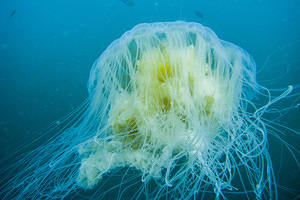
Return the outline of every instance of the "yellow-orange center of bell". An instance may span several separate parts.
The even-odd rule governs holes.
[[[157,72],[158,80],[161,82],[165,82],[169,77],[173,76],[173,70],[168,62],[165,62],[165,63],[161,65],[158,69],[158,74]]]

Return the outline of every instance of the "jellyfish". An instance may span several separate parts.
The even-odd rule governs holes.
[[[89,97],[80,107],[62,120],[51,127],[50,133],[56,132],[47,142],[29,153],[21,155],[14,165],[13,175],[5,175],[5,182],[1,188],[1,196],[5,199],[62,199],[77,194],[87,193],[95,198],[102,198],[115,186],[100,191],[104,184],[113,185],[115,175],[119,177],[119,182],[116,186],[117,199],[122,199],[130,188],[132,199],[196,199],[207,194],[213,195],[217,199],[225,199],[233,193],[242,194],[249,198],[276,198],[276,182],[268,149],[268,127],[262,117],[269,107],[290,94],[294,87],[290,86],[275,98],[271,98],[268,89],[256,83],[256,65],[251,56],[243,49],[231,43],[219,39],[212,30],[197,23],[177,21],[175,22],[151,23],[139,24],[111,44],[93,64],[88,83]],[[259,106],[253,101],[258,94],[269,99],[266,104]]]

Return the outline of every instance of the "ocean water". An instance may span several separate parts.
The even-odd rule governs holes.
[[[290,129],[277,127],[282,133],[282,139],[295,147],[291,152],[275,137],[269,137],[269,148],[278,185],[278,191],[279,199],[296,199],[300,192],[300,170],[295,160],[299,159],[300,139],[299,135],[300,125],[299,89],[300,81],[300,0],[294,0],[163,0],[61,0],[1,0],[0,5],[0,146],[0,159],[2,160],[17,151],[43,134],[45,129],[52,123],[59,123],[60,118],[65,116],[81,104],[87,97],[87,83],[91,66],[111,42],[118,38],[125,32],[140,23],[173,21],[180,20],[200,23],[211,28],[221,39],[237,44],[249,52],[257,63],[257,82],[265,86],[274,89],[274,94],[279,95],[278,89],[284,89],[290,85],[294,86],[293,96],[278,103],[274,107],[283,111],[268,114],[268,118],[278,118],[277,122]],[[9,167],[12,163],[1,162],[1,170]],[[40,144],[37,143],[20,151],[29,151]],[[52,136],[48,135],[42,139],[46,140]],[[71,197],[75,199],[82,199],[79,197]]]

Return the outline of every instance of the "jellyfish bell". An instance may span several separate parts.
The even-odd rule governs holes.
[[[233,44],[219,39],[212,30],[199,24],[178,21],[174,22],[143,24],[138,25],[111,44],[95,62],[92,67],[88,84],[89,98],[66,122],[58,125],[65,127],[46,144],[21,160],[20,165],[26,161],[25,169],[20,172],[4,186],[5,197],[40,199],[63,198],[78,190],[95,190],[107,181],[114,170],[126,167],[136,169],[140,174],[140,180],[144,183],[134,193],[132,198],[137,198],[142,195],[150,199],[171,198],[188,199],[213,192],[217,198],[236,192],[263,198],[276,196],[276,186],[270,158],[267,148],[267,129],[260,117],[269,105],[288,95],[293,88],[290,88],[275,100],[260,108],[256,108],[252,98],[262,88],[256,82],[256,67],[254,61],[247,52]],[[121,197],[123,192],[119,190]]]
[[[107,109],[99,113],[107,113],[105,123],[108,129],[97,132],[95,137],[81,146],[79,153],[84,152],[78,180],[80,186],[89,188],[97,184],[103,174],[113,168],[126,165],[137,168],[147,177],[157,177],[164,178],[169,185],[176,181],[174,177],[168,181],[169,174],[176,165],[176,160],[183,156],[187,158],[185,165],[192,168],[185,168],[186,173],[195,167],[200,168],[207,167],[213,171],[218,170],[207,164],[219,148],[220,153],[219,157],[226,153],[224,147],[228,148],[229,137],[237,137],[247,124],[243,124],[244,114],[240,110],[241,98],[247,98],[248,93],[243,92],[246,87],[248,92],[256,87],[255,76],[255,64],[247,53],[233,44],[219,40],[211,30],[196,23],[177,22],[173,23],[140,24],[125,34],[108,48],[94,65],[90,75],[89,90],[92,97],[91,104],[98,108]],[[92,153],[86,154],[87,149],[91,150],[90,146],[95,146],[96,150]],[[95,155],[101,155],[100,159],[95,160]],[[203,170],[203,174],[207,178],[208,174]],[[167,169],[166,174],[161,171]],[[105,107],[102,105],[105,98]],[[104,138],[109,137],[109,142]],[[176,179],[182,179],[178,175]],[[223,140],[217,139],[222,136]]]

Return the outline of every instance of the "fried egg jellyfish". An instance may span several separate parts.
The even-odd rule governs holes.
[[[117,198],[122,199],[129,187],[133,191],[131,199],[187,199],[203,197],[207,193],[213,193],[216,199],[225,198],[232,193],[242,194],[249,198],[276,198],[276,184],[270,156],[268,152],[268,126],[263,119],[263,115],[271,105],[281,99],[289,96],[294,87],[290,86],[283,93],[275,98],[271,98],[270,91],[256,83],[256,65],[248,53],[234,44],[219,39],[212,30],[198,23],[177,22],[142,24],[138,25],[111,44],[95,62],[92,67],[88,84],[89,97],[85,103],[64,120],[62,124],[53,127],[52,132],[58,130],[56,134],[45,144],[21,158],[14,166],[13,178],[3,178],[5,182],[1,188],[1,196],[5,199],[62,199],[84,190],[93,191],[92,198],[103,198],[108,191],[99,191],[103,184],[112,184],[113,175],[121,176],[119,182],[115,188],[119,188]],[[253,99],[256,94],[268,99],[266,104],[258,107]],[[129,182],[138,180],[141,184]]]

